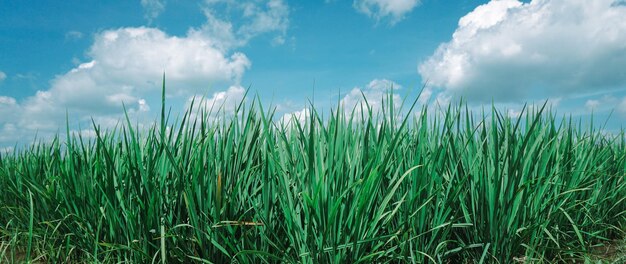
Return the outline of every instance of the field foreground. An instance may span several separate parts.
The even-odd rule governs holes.
[[[257,102],[242,104],[234,114],[189,111],[178,121],[170,121],[164,110],[159,123],[151,129],[139,131],[128,118],[118,129],[102,130],[95,123],[96,138],[89,140],[77,135],[56,139],[51,143],[38,143],[22,150],[0,156],[0,263],[32,260],[37,263],[85,262],[240,263],[524,263],[588,261],[625,262],[624,245],[626,218],[626,142],[623,132],[612,136],[569,119],[560,119],[542,107],[526,110],[520,118],[511,118],[493,109],[477,117],[461,105],[433,112],[424,108],[417,116],[411,106],[400,112],[388,101],[380,112],[367,111],[367,105],[354,109],[336,109],[325,117],[311,108],[305,121],[280,122]]]

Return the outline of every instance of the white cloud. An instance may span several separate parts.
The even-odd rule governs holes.
[[[224,91],[214,92],[209,98],[205,95],[196,95],[188,97],[188,98],[185,104],[185,109],[189,114],[189,118],[193,123],[194,121],[201,122],[208,122],[212,123],[217,122],[228,121],[233,118],[240,104],[245,102],[246,89],[239,85],[233,85]]]
[[[362,13],[374,19],[378,22],[387,17],[389,17],[390,24],[394,24],[404,19],[405,15],[410,12],[416,7],[420,4],[420,0],[354,0],[353,6],[357,11]]]
[[[168,97],[187,97],[210,84],[219,87],[237,84],[245,71],[252,64],[244,54],[237,52],[229,54],[215,47],[214,40],[204,36],[197,35],[181,37],[171,36],[155,28],[138,27],[109,30],[97,34],[93,44],[86,54],[91,60],[81,64],[69,71],[54,78],[49,89],[40,91],[18,103],[13,98],[3,97],[0,101],[0,114],[4,114],[3,120],[11,120],[10,127],[4,124],[3,135],[0,142],[14,143],[15,136],[9,137],[8,134],[33,134],[35,130],[41,135],[55,132],[64,125],[66,112],[70,115],[71,119],[89,125],[91,118],[106,127],[114,126],[121,119],[124,104],[129,114],[135,118],[154,119],[149,102],[159,103],[161,84],[161,76],[165,71]],[[5,113],[19,113],[7,119]]]
[[[4,72],[0,71],[0,82],[1,82],[6,79],[7,76]]]
[[[14,98],[5,96],[0,96],[0,104],[5,105],[14,105],[16,104],[16,100]]]
[[[166,73],[167,97],[179,107],[184,107],[185,99],[201,93],[205,87],[230,87],[225,91],[216,93],[202,104],[224,105],[224,111],[232,111],[246,91],[239,85],[244,72],[251,67],[251,63],[245,54],[232,50],[246,44],[253,38],[263,34],[274,33],[272,44],[284,43],[289,20],[289,8],[283,0],[257,0],[244,2],[231,0],[205,0],[204,7],[207,21],[198,28],[189,28],[185,36],[172,36],[156,28],[142,27],[129,27],[106,30],[96,34],[93,43],[86,53],[87,61],[79,62],[75,68],[57,76],[50,81],[50,87],[20,101],[7,97],[0,98],[0,113],[3,117],[0,123],[0,146],[7,144],[11,145],[18,141],[32,140],[32,136],[36,131],[40,137],[49,136],[64,128],[66,113],[70,116],[71,128],[78,126],[89,127],[92,119],[104,127],[113,127],[123,120],[123,104],[130,116],[144,126],[154,121],[155,114],[152,105],[160,105],[161,76]],[[164,10],[165,1],[142,1],[148,19],[155,18]],[[220,4],[227,7],[220,11],[234,12],[240,18],[236,24],[229,22],[229,16],[219,18],[216,14],[225,15],[214,8]],[[67,37],[75,37],[79,34],[69,32]]]
[[[142,112],[146,112],[150,111],[150,107],[146,101],[145,99],[139,99],[137,102],[139,107],[139,111]]]
[[[188,99],[186,108],[189,110],[191,106],[193,100],[194,106],[192,110],[193,115],[197,111],[204,111],[211,114],[221,115],[225,114],[229,115],[234,113],[237,108],[244,98],[246,91],[242,86],[234,85],[224,91],[216,92],[209,98],[205,98],[200,96],[193,96]]]
[[[16,122],[18,118],[18,114],[20,113],[21,109],[15,98],[4,96],[0,96],[0,118],[0,137],[0,142],[9,141],[17,139],[16,130]]]
[[[614,110],[622,114],[626,114],[626,97],[622,98],[617,97],[611,94],[607,94],[609,95],[604,95],[600,97],[596,97],[592,99],[585,100],[585,111],[592,111],[596,113],[601,112],[608,112]]]
[[[586,101],[585,106],[588,110],[593,110],[599,107],[600,106],[600,102],[599,100],[595,100],[591,99]]]
[[[374,79],[368,83],[365,87],[355,87],[342,97],[339,103],[341,107],[342,115],[348,119],[354,110],[355,118],[360,118],[362,113],[367,114],[370,108],[373,115],[377,115],[383,110],[383,106],[388,107],[390,96],[393,101],[394,110],[398,110],[402,103],[402,99],[396,91],[403,88],[400,84],[387,79]],[[292,120],[304,125],[310,116],[310,108],[306,107],[299,110],[293,111],[293,109],[298,109],[292,102],[288,101],[277,106],[278,112],[287,112],[278,120],[279,124],[290,126]],[[292,109],[291,111],[286,109]]]
[[[354,109],[357,113],[361,113],[361,106],[367,113],[367,106],[371,108],[373,114],[375,114],[382,110],[383,104],[383,99],[387,104],[390,95],[391,95],[395,109],[399,107],[402,101],[399,95],[393,91],[402,88],[401,85],[386,79],[374,79],[365,88],[355,87],[341,99],[340,103],[345,112],[350,112]]]
[[[7,122],[11,122],[15,120],[15,116],[19,113],[19,106],[17,103],[16,99],[11,97],[5,96],[0,96],[0,116],[2,117],[0,120],[0,125]]]
[[[205,7],[204,12],[208,22],[201,27],[190,31],[190,35],[207,35],[219,41],[221,49],[226,50],[243,46],[247,44],[251,39],[262,34],[273,33],[277,34],[272,40],[272,45],[282,45],[285,41],[286,34],[289,24],[289,6],[282,0],[265,0],[245,1],[223,0],[205,0]],[[234,23],[230,21],[237,21],[240,23]]]
[[[528,4],[513,0],[492,1],[480,6],[462,18],[450,42],[443,43],[430,58],[421,64],[418,69],[423,79],[433,86],[443,88],[445,93],[465,96],[468,100],[485,101],[516,101],[559,96],[574,92],[593,91],[613,88],[626,85],[626,74],[622,69],[626,67],[626,6],[616,5],[614,0],[534,0]]]
[[[71,135],[76,137],[80,136],[85,139],[92,139],[97,137],[98,135],[94,129],[82,129],[80,130],[74,130],[70,131]]]
[[[421,89],[421,94],[419,94],[418,103],[422,104],[423,105],[427,104],[433,95],[434,92],[432,88],[428,87],[424,87],[422,91]]]
[[[268,0],[264,8],[251,2],[244,4],[244,11],[243,16],[249,19],[250,22],[243,25],[239,28],[238,32],[245,36],[252,37],[263,33],[277,31],[284,35],[287,29],[289,21],[288,19],[289,11],[288,6],[281,0]]]
[[[310,110],[307,108],[303,108],[303,109],[289,113],[284,114],[279,121],[279,124],[281,124],[285,126],[290,126],[293,121],[297,122],[301,125],[304,125],[308,119],[310,115]]]
[[[150,24],[155,19],[165,10],[166,2],[165,0],[141,0],[141,4],[144,9],[144,16],[148,21]]]
[[[98,35],[88,53],[92,60],[82,64],[63,75],[58,76],[51,82],[52,86],[49,90],[40,92],[25,101],[23,105],[24,126],[33,129],[48,129],[58,126],[58,118],[53,117],[64,116],[66,109],[80,116],[119,113],[122,109],[122,102],[133,111],[145,111],[148,107],[145,98],[158,94],[161,86],[158,80],[165,71],[170,94],[190,94],[194,89],[212,83],[237,83],[246,69],[251,65],[245,54],[237,53],[228,56],[212,46],[211,40],[194,37],[172,37],[157,29],[140,27],[142,28],[127,28],[105,31]]]
[[[0,149],[0,155],[3,154],[7,154],[13,152],[13,147],[3,147],[1,148]]]
[[[451,102],[452,101],[452,97],[448,94],[444,93],[438,93],[434,100],[430,105],[431,108],[435,109],[440,108],[444,108],[448,106]]]

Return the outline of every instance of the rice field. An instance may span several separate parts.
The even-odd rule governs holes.
[[[241,104],[233,115],[222,114],[220,108],[190,111],[177,118],[167,114],[164,102],[160,118],[151,129],[139,130],[128,117],[115,129],[104,129],[93,123],[96,137],[91,139],[76,135],[58,136],[51,142],[39,142],[0,157],[0,262],[71,263],[535,263],[600,261],[620,263],[624,261],[626,213],[626,143],[623,131],[612,136],[575,119],[559,117],[544,106],[526,108],[516,119],[493,108],[474,114],[462,103],[439,109],[415,108],[415,102],[403,102],[402,111],[394,108],[389,95],[381,111],[372,111],[366,103],[354,109],[342,109],[340,105],[323,115],[312,106],[305,121],[279,122],[274,109],[266,108],[255,99]],[[207,118],[217,113],[220,119]]]

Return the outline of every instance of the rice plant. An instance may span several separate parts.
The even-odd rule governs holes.
[[[326,118],[311,106],[305,121],[279,122],[274,108],[266,109],[257,100],[239,105],[233,115],[226,115],[221,108],[190,110],[175,121],[166,111],[164,100],[159,123],[147,130],[139,130],[128,117],[115,129],[103,129],[94,123],[94,140],[70,133],[49,143],[39,142],[0,157],[0,262],[65,263],[69,262],[124,263],[513,263],[547,263],[580,260],[593,255],[597,248],[624,240],[626,220],[626,146],[624,131],[612,136],[568,118],[559,118],[543,107],[525,108],[520,118],[512,118],[493,108],[479,114],[470,112],[463,103],[438,110],[414,108],[416,104],[397,110],[390,95],[378,113],[365,104],[356,109],[343,109],[339,104]]]

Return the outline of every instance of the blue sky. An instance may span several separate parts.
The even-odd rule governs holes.
[[[320,108],[329,108],[339,101],[348,107],[358,104],[364,94],[370,102],[379,100],[392,85],[395,96],[412,98],[427,80],[426,90],[420,104],[436,105],[455,101],[462,97],[474,108],[493,103],[513,115],[526,103],[549,101],[558,113],[585,118],[593,111],[600,120],[613,111],[607,130],[619,128],[626,120],[626,34],[626,6],[622,0],[447,1],[441,0],[323,0],[312,1],[268,0],[199,0],[69,1],[0,1],[0,149],[30,142],[35,135],[44,138],[65,129],[65,114],[70,114],[70,129],[90,134],[91,118],[104,126],[113,127],[121,117],[123,102],[136,122],[149,125],[157,117],[161,74],[166,73],[169,102],[175,112],[184,111],[193,95],[206,96],[208,104],[226,102],[226,110],[242,98],[244,89],[248,87],[266,103],[276,106],[279,114],[301,113],[315,92],[315,105]]]

